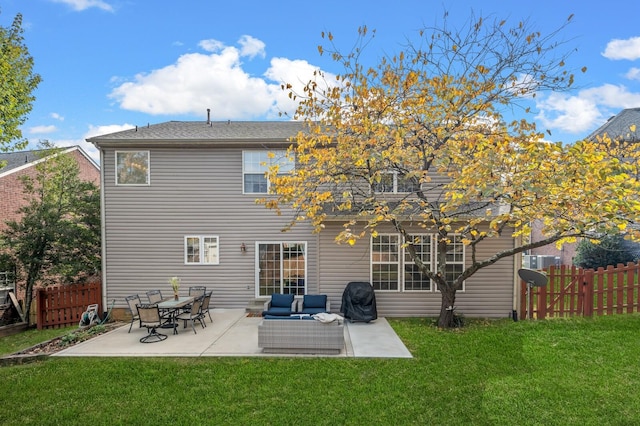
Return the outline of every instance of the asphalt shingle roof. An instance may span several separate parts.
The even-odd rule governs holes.
[[[204,121],[171,121],[162,123],[144,126],[109,134],[93,137],[86,140],[99,146],[101,142],[140,141],[245,141],[249,140],[284,141],[296,135],[305,126],[303,122],[285,121],[218,121],[208,123]]]
[[[640,108],[629,108],[623,110],[619,113],[610,119],[603,125],[597,129],[586,138],[592,140],[599,136],[601,137],[606,135],[615,140],[627,142],[635,142],[640,141]],[[637,127],[633,133],[630,128],[633,124]]]
[[[0,163],[6,162],[6,166],[1,168],[0,169],[0,173],[4,173],[11,170],[36,161],[40,159],[42,150],[32,150],[30,151],[20,151],[16,152],[0,153]]]

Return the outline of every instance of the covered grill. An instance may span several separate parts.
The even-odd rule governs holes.
[[[370,283],[366,282],[349,282],[346,287],[343,293],[341,311],[345,318],[354,322],[358,321],[367,322],[377,319],[377,310],[374,290]]]

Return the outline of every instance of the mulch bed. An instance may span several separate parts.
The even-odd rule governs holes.
[[[72,332],[66,335],[60,336],[45,342],[38,344],[14,354],[17,355],[52,354],[73,346],[79,343],[93,338],[110,331],[123,325],[123,322],[112,322],[104,324],[104,330],[96,333],[78,333],[76,339],[70,339],[65,337]],[[81,329],[79,327],[78,331],[88,331],[90,327],[86,327]]]

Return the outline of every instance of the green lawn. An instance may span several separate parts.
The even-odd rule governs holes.
[[[640,425],[640,315],[622,315],[587,319],[531,321],[473,321],[462,331],[439,331],[426,319],[388,320],[413,354],[413,359],[291,358],[85,358],[51,358],[43,362],[0,369],[4,383],[2,394],[5,405],[0,423],[4,425],[86,424],[95,425],[110,424],[325,425]]]

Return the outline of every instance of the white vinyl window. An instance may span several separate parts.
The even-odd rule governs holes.
[[[144,186],[150,184],[150,155],[149,151],[115,151],[116,161],[116,185],[131,185]]]
[[[405,291],[427,291],[431,290],[431,280],[421,272],[418,266],[414,261],[410,253],[408,248],[404,248],[404,271],[403,282]],[[431,235],[412,235],[410,237],[413,246],[421,261],[428,266],[430,271],[433,261],[433,248]]]
[[[422,273],[411,256],[408,248],[402,247],[400,234],[381,234],[371,238],[371,282],[376,291],[431,291],[436,287],[432,285],[431,280]],[[450,235],[451,241],[447,248],[446,280],[451,283],[464,271],[465,248],[460,235]],[[435,237],[429,234],[418,234],[409,236],[418,255],[422,262],[426,264],[429,270],[435,270],[437,265]]]
[[[412,180],[397,171],[389,171],[381,174],[380,182],[374,183],[373,188],[374,192],[379,193],[409,193],[417,191],[419,189],[419,185]]]
[[[185,264],[219,264],[219,240],[217,236],[186,236],[184,240],[184,248]]]
[[[450,242],[447,246],[446,257],[447,264],[445,274],[446,281],[449,283],[453,283],[458,276],[462,273],[464,269],[465,247],[462,241],[462,237],[459,235],[449,235]]]
[[[392,290],[397,291],[399,288],[400,276],[400,245],[399,243],[400,239],[398,235],[379,235],[371,239],[371,269],[372,283],[375,290]]]
[[[294,163],[286,157],[286,151],[282,150],[271,151],[265,150],[247,150],[243,152],[243,193],[248,194],[262,193],[265,194],[269,192],[269,182],[266,173],[271,165],[279,165],[279,173],[283,174],[294,170]]]
[[[276,293],[302,295],[306,294],[307,286],[307,243],[303,241],[293,242],[257,242],[256,258],[258,289],[257,297],[266,296]]]

